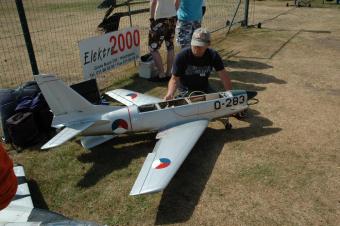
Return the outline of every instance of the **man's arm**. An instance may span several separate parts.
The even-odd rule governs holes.
[[[156,6],[157,4],[157,0],[150,0],[150,19],[154,19]]]
[[[178,86],[180,83],[180,77],[173,75],[172,75],[171,79],[169,81],[168,86],[168,90],[166,96],[163,98],[166,100],[174,99],[174,95]]]
[[[176,10],[178,10],[180,2],[180,0],[174,0]]]
[[[232,88],[231,81],[229,75],[229,74],[225,69],[221,69],[223,70],[217,71],[217,72],[220,78],[225,90],[231,90]]]

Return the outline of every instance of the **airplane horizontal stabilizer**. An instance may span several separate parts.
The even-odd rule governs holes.
[[[128,90],[124,89],[117,89],[105,93],[105,94],[118,101],[127,106],[135,105],[139,106],[147,104],[151,104],[156,103],[162,101],[162,99],[144,94],[133,91]]]
[[[90,149],[101,144],[114,138],[117,135],[104,135],[100,136],[86,136],[81,138],[81,142],[82,146],[86,149]]]
[[[55,147],[60,145],[69,140],[83,131],[95,123],[96,122],[85,122],[81,123],[70,125],[65,128],[54,137],[41,147],[41,149],[46,149]]]

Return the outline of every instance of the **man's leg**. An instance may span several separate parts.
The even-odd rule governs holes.
[[[171,77],[171,71],[174,59],[174,41],[177,18],[175,17],[173,17],[168,20],[168,21],[165,32],[165,43],[167,50],[167,62],[166,75],[170,77]]]
[[[174,49],[170,49],[172,50],[168,50],[167,53],[167,65],[166,74],[167,76],[171,76],[171,71],[174,59]]]
[[[155,51],[151,51],[152,56],[159,73],[159,78],[164,78],[165,76],[163,65],[162,59],[160,54],[158,50],[153,50]]]
[[[192,22],[182,21],[178,20],[177,22],[176,29],[176,41],[180,46],[183,49],[191,46],[191,37],[193,33],[193,29]]]
[[[149,41],[148,39],[149,50],[152,55],[155,65],[158,70],[159,74],[158,76],[159,78],[163,78],[165,77],[163,63],[159,50],[164,39],[164,22],[162,21],[156,20],[155,22],[151,24],[151,27],[149,33]]]
[[[191,35],[192,37],[193,32],[197,29],[201,27],[201,22],[199,21],[195,21],[193,22],[192,23],[192,30],[193,28]]]

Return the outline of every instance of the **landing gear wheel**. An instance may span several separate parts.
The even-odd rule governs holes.
[[[227,130],[231,130],[232,128],[232,124],[228,122],[225,124],[225,129]]]
[[[247,110],[244,110],[234,115],[234,117],[238,119],[239,120],[241,120],[247,117]]]

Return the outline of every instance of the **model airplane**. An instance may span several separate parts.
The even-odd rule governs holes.
[[[37,75],[35,78],[46,100],[54,114],[52,126],[58,128],[66,127],[43,146],[42,149],[55,147],[64,143],[79,134],[83,136],[80,143],[87,149],[105,142],[120,134],[125,133],[145,131],[158,131],[157,137],[158,141],[152,153],[149,153],[129,195],[137,195],[161,191],[166,187],[181,165],[207,126],[210,120],[231,115],[244,110],[248,108],[248,100],[258,94],[254,91],[235,90],[194,96],[166,101],[158,98],[132,91],[121,89],[110,91],[105,94],[127,106],[93,105],[53,75]]]
[[[23,166],[19,165],[13,168],[18,184],[17,188],[16,193],[12,199],[8,206],[0,211],[0,225],[10,226],[28,226],[51,225],[77,225],[96,226],[100,225],[94,222],[86,221],[74,220],[66,217],[58,213],[52,212],[48,210],[44,209],[35,208],[33,204],[29,188],[27,183]]]

